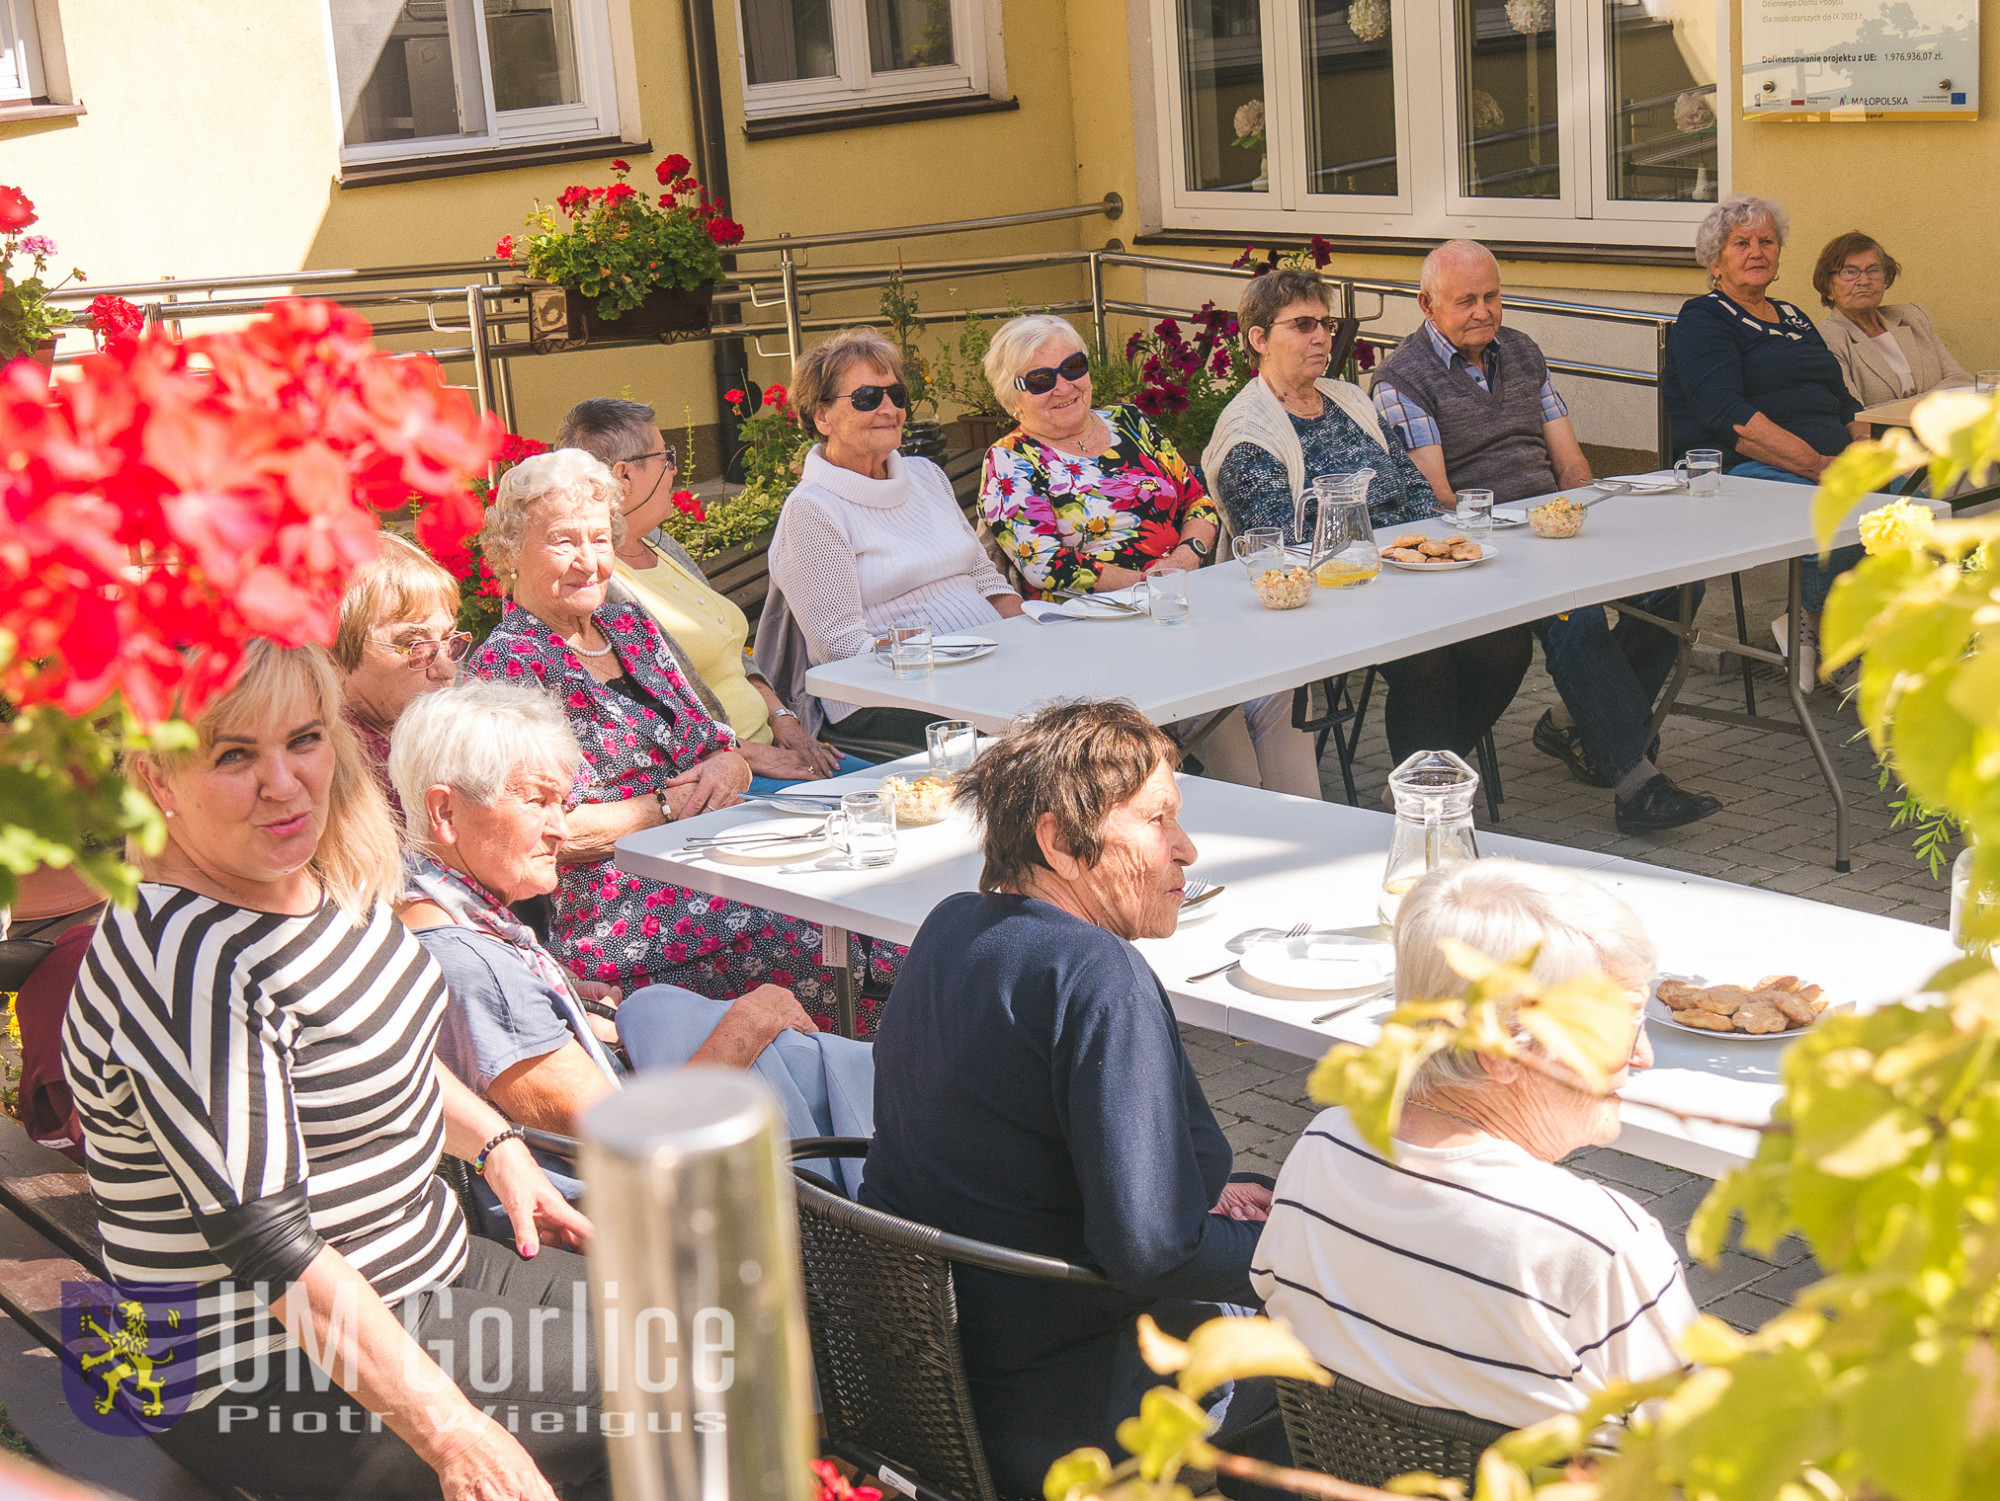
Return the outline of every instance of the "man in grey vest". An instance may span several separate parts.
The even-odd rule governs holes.
[[[1423,263],[1418,301],[1427,321],[1388,358],[1375,380],[1373,396],[1383,421],[1394,425],[1447,513],[1454,510],[1459,489],[1491,489],[1497,502],[1515,501],[1586,483],[1593,477],[1539,347],[1524,334],[1503,327],[1499,265],[1490,252],[1475,241],[1455,240],[1436,248]],[[1623,613],[1614,631],[1602,606],[1591,606],[1534,623],[1563,706],[1544,715],[1533,733],[1537,748],[1564,761],[1580,782],[1614,789],[1616,825],[1624,834],[1660,831],[1692,823],[1721,809],[1718,799],[1679,788],[1652,762],[1658,743],[1646,744],[1646,726],[1677,654],[1673,634]],[[1677,590],[1670,588],[1623,601],[1663,617],[1678,613]]]

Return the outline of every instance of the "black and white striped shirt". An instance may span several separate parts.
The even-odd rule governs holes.
[[[228,905],[177,887],[145,883],[132,910],[109,909],[87,954],[63,1030],[64,1066],[76,1099],[109,1274],[131,1296],[159,1284],[196,1284],[196,1402],[212,1399],[227,1376],[218,1369],[226,1352],[240,1363],[290,1342],[212,1249],[194,1216],[223,1213],[304,1185],[313,1228],[390,1303],[455,1277],[464,1264],[466,1231],[454,1197],[433,1173],[444,1144],[443,1099],[433,1049],[448,998],[438,966],[383,904],[359,930],[329,901],[309,916],[274,915]]]
[[[1284,1163],[1252,1267],[1251,1284],[1319,1361],[1333,1371],[1421,1405],[1452,1409],[1518,1427],[1578,1409],[1613,1380],[1650,1378],[1682,1367],[1672,1341],[1697,1315],[1679,1260],[1659,1223],[1626,1196],[1492,1137],[1449,1149],[1399,1144],[1392,1162],[1363,1142],[1343,1109],[1331,1109],[1318,1116]]]

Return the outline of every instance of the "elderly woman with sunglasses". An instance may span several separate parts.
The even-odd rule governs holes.
[[[383,533],[379,555],[356,571],[341,601],[340,619],[331,653],[343,676],[343,712],[393,809],[401,815],[387,772],[391,732],[403,712],[418,696],[452,685],[473,637],[455,629],[461,595],[454,578],[418,547],[393,533]]]
[[[898,349],[872,330],[852,328],[807,352],[795,368],[791,395],[801,420],[820,435],[780,516],[769,554],[771,577],[802,636],[812,666],[852,657],[871,649],[876,633],[907,617],[922,616],[939,632],[970,630],[1022,612],[1021,598],[988,560],[942,469],[928,460],[898,455],[909,400]],[[825,738],[837,746],[925,748],[925,726],[939,716],[898,708],[866,708],[824,699]]]
[[[1119,589],[1141,580],[1147,568],[1163,561],[1192,571],[1211,561],[1221,532],[1216,507],[1171,440],[1132,405],[1094,408],[1089,355],[1078,331],[1061,317],[1045,314],[1016,317],[996,331],[984,360],[984,375],[1019,426],[988,451],[979,498],[983,516],[1002,549],[1039,598],[1064,590]],[[1292,693],[1287,692],[1247,702],[1201,743],[1203,770],[1210,777],[1317,799],[1321,796],[1312,739],[1291,724]]]
[[[1285,267],[1257,276],[1247,285],[1237,315],[1244,347],[1258,373],[1224,410],[1201,462],[1236,531],[1276,527],[1289,534],[1294,524],[1294,499],[1315,476],[1371,470],[1366,502],[1376,528],[1404,526],[1437,515],[1436,494],[1392,427],[1384,424],[1360,388],[1327,375],[1333,328],[1328,287],[1316,271]],[[1532,659],[1532,635],[1524,624],[1383,664],[1376,668],[1389,686],[1383,726],[1396,762],[1423,750],[1449,750],[1469,757],[1511,702]],[[1304,540],[1310,540],[1316,520],[1316,502],[1307,491]]]

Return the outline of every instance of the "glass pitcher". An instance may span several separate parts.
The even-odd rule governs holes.
[[[1317,510],[1312,553],[1312,570],[1320,585],[1337,588],[1367,584],[1379,575],[1381,566],[1367,504],[1368,488],[1375,471],[1364,469],[1354,473],[1322,476],[1314,481]]]
[[[1452,752],[1428,751],[1411,756],[1390,774],[1389,784],[1395,802],[1395,822],[1378,905],[1380,921],[1393,926],[1403,895],[1430,869],[1454,861],[1478,858],[1472,812],[1481,777],[1467,762]]]

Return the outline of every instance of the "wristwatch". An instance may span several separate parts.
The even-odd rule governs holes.
[[[1204,562],[1208,561],[1213,555],[1212,550],[1208,545],[1195,538],[1182,538],[1180,544],[1195,552],[1198,558]]]

